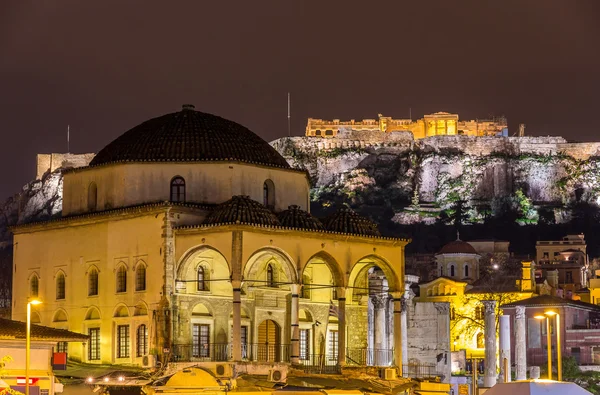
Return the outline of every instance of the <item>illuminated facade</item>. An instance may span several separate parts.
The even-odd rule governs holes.
[[[309,214],[309,182],[305,172],[292,169],[274,149],[245,127],[184,105],[182,111],[151,119],[123,134],[98,153],[89,165],[64,173],[63,218],[14,227],[13,318],[24,320],[26,298],[37,295],[45,303],[33,311],[34,322],[90,335],[88,345],[70,344],[69,357],[86,362],[152,366],[155,357],[164,362],[206,363],[258,361],[272,367],[274,363],[317,364],[340,367],[346,363],[383,366],[398,364],[402,361],[400,303],[404,291],[404,248],[408,240],[382,237],[373,222],[344,207],[322,221]],[[391,317],[391,326],[382,317]]]
[[[427,137],[443,135],[490,136],[508,136],[507,122],[505,118],[500,118],[489,120],[480,120],[460,121],[458,115],[445,112],[435,112],[415,121],[408,119],[395,119],[379,115],[378,119],[365,119],[361,121],[352,120],[348,121],[340,121],[339,119],[327,120],[309,118],[306,129],[305,135],[311,137],[318,137],[331,138],[335,137],[341,132],[364,131],[377,131],[385,133],[398,132],[411,132],[416,140]]]

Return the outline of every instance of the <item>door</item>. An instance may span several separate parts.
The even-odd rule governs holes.
[[[280,358],[280,328],[278,324],[272,320],[265,320],[259,325],[258,332],[258,342],[257,359],[260,361],[279,362]]]

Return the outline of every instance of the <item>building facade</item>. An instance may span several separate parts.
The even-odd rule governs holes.
[[[309,117],[306,129],[305,135],[311,137],[334,138],[341,132],[356,131],[379,131],[384,133],[399,132],[411,132],[415,139],[443,135],[490,136],[508,136],[507,122],[505,118],[500,118],[488,120],[480,120],[460,121],[458,115],[445,112],[437,112],[426,115],[422,118],[415,121],[411,119],[395,119],[379,114],[378,119],[366,119],[359,121],[352,120],[348,121],[315,119]]]
[[[23,320],[27,298],[37,296],[45,303],[33,311],[34,322],[90,335],[89,343],[69,345],[69,357],[91,363],[152,365],[156,357],[163,362],[261,361],[266,363],[285,362],[300,364],[324,363],[337,366],[348,364],[387,366],[402,363],[401,299],[404,294],[404,248],[409,240],[382,237],[374,223],[344,207],[322,221],[309,214],[309,183],[306,172],[293,169],[273,148],[248,129],[233,122],[183,106],[181,111],[155,118],[134,127],[101,150],[88,166],[67,171],[64,175],[63,212],[59,219],[14,227],[13,318]]]

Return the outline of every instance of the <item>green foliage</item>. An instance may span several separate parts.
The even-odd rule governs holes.
[[[581,375],[581,371],[577,362],[575,358],[571,356],[562,359],[562,373],[564,378],[576,378]]]

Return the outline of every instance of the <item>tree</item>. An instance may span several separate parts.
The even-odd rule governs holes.
[[[10,356],[6,355],[0,359],[0,379],[5,376],[5,366],[13,360]],[[21,392],[14,390],[10,388],[0,388],[0,395],[12,394],[13,395],[23,395]]]

